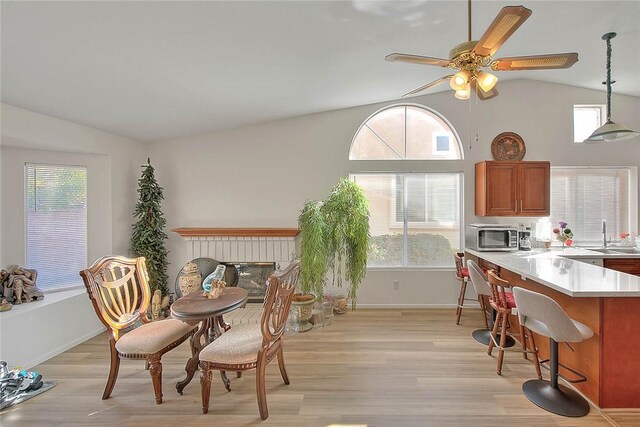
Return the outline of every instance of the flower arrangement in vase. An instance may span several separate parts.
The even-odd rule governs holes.
[[[556,239],[562,243],[562,247],[564,248],[566,243],[567,246],[571,246],[573,242],[574,235],[571,229],[567,227],[568,223],[564,221],[560,221],[559,224],[560,227],[557,227],[552,230],[555,235]]]

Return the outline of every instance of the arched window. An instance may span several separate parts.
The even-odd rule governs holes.
[[[365,171],[354,172],[349,175],[363,190],[369,202],[371,239],[368,260],[368,267],[432,268],[453,267],[453,253],[462,247],[462,238],[463,174],[452,167],[449,172],[439,167],[437,172],[429,170],[429,163],[425,162],[423,170],[412,172],[401,172],[397,162],[388,162],[375,172]],[[411,104],[387,107],[370,116],[360,127],[353,138],[349,160],[450,160],[463,158],[462,144],[456,132],[447,120],[436,112],[425,107]]]
[[[349,160],[440,160],[463,159],[462,145],[456,131],[446,119],[438,113],[425,107],[411,104],[406,104],[387,107],[373,114],[362,124],[356,133],[352,143],[349,156]]]

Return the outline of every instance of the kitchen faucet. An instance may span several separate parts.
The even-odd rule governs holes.
[[[602,220],[602,225],[603,243],[603,247],[606,248],[607,246],[607,240],[606,231],[607,233],[606,226],[606,221],[604,220]]]

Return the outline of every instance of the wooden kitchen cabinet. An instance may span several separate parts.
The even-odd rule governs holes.
[[[631,258],[623,259],[615,258],[617,259],[610,258],[606,258],[602,261],[604,262],[604,267],[618,271],[634,275],[640,275],[640,259],[635,259]]]
[[[485,161],[475,164],[475,215],[480,216],[525,216],[529,217],[542,216],[548,216],[550,209],[550,163],[545,161],[517,162],[493,161]]]

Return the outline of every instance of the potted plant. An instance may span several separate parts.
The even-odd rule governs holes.
[[[317,301],[322,301],[327,274],[331,269],[333,286],[341,287],[344,281],[348,282],[347,296],[352,301],[352,308],[355,308],[358,287],[366,275],[367,256],[369,239],[369,217],[368,202],[361,188],[354,182],[343,177],[332,190],[328,198],[323,201],[307,201],[299,217],[299,225],[301,232],[300,252],[301,266],[301,288],[303,292],[315,294]]]

